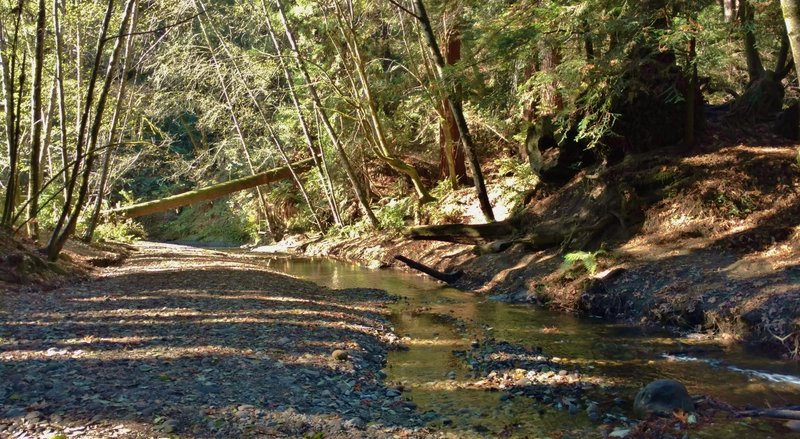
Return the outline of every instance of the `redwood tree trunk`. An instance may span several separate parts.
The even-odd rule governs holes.
[[[447,98],[442,102],[442,113],[444,117],[440,124],[439,133],[440,155],[440,177],[449,179],[454,188],[460,183],[467,180],[467,175],[465,157],[460,135],[456,121]],[[461,37],[458,30],[453,30],[446,33],[446,37],[444,58],[447,65],[455,65],[461,58]]]

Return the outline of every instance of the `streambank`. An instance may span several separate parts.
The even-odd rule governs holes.
[[[704,247],[702,243],[675,245],[631,244],[586,257],[594,258],[597,267],[591,275],[580,260],[566,267],[564,254],[556,249],[532,251],[523,244],[516,244],[499,253],[477,254],[475,246],[437,242],[409,241],[398,235],[376,234],[354,239],[317,241],[295,247],[301,254],[336,258],[371,268],[410,270],[392,257],[403,254],[443,272],[462,270],[466,274],[451,286],[488,295],[493,299],[514,303],[529,303],[555,310],[645,326],[657,326],[685,333],[697,333],[695,337],[745,343],[764,350],[771,355],[797,359],[800,340],[797,335],[800,313],[800,237],[773,245],[760,252],[743,255],[722,246]]]
[[[372,268],[405,268],[392,259],[398,253],[442,271],[462,270],[466,274],[453,285],[513,303],[528,302],[558,310],[646,326],[658,326],[738,343],[743,342],[783,358],[800,358],[800,195],[800,164],[795,163],[796,150],[788,146],[713,146],[687,153],[637,155],[611,168],[580,172],[571,182],[559,188],[542,188],[528,198],[525,208],[507,221],[523,238],[510,245],[468,245],[443,242],[408,240],[399,232],[374,233],[350,239],[328,239],[312,242],[294,242],[294,247],[307,255],[332,257]],[[562,244],[543,249],[530,239],[539,227],[560,230],[565,237]]]

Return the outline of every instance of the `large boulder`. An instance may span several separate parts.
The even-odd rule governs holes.
[[[670,416],[676,410],[681,410],[685,412],[690,412],[694,411],[694,405],[693,401],[684,385],[678,381],[669,379],[660,379],[650,383],[640,390],[636,396],[634,403],[634,412],[641,417],[645,417],[651,414]]]

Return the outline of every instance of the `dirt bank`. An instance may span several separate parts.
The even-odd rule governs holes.
[[[591,223],[600,214],[611,214],[619,220],[582,240],[568,239],[561,247],[539,250],[524,240],[496,253],[481,254],[477,246],[428,241],[409,241],[397,232],[344,240],[326,240],[297,247],[309,255],[323,255],[356,262],[366,266],[406,268],[392,259],[395,254],[405,255],[443,271],[462,270],[467,274],[454,286],[479,291],[507,301],[535,303],[555,309],[641,324],[665,326],[687,332],[707,332],[728,340],[746,342],[788,358],[800,357],[800,171],[794,146],[717,146],[689,153],[675,150],[640,156],[610,168],[592,172],[584,171],[563,188],[538,192],[515,222],[532,228],[539,224],[570,224]],[[565,265],[567,256],[575,262]]]
[[[0,302],[0,436],[65,437],[155,437],[176,435],[190,437],[429,437],[413,404],[403,399],[402,390],[385,386],[381,369],[388,351],[398,339],[388,327],[387,306],[393,299],[383,292],[372,290],[332,290],[270,271],[247,257],[185,247],[143,243],[122,266],[102,269],[89,281],[65,287],[38,291],[2,291]]]

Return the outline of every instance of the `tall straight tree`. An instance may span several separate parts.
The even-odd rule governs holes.
[[[16,196],[18,172],[18,163],[19,113],[17,109],[19,105],[15,100],[17,50],[19,30],[24,2],[20,0],[16,8],[15,23],[10,45],[6,41],[6,27],[0,17],[0,72],[2,76],[5,111],[5,128],[9,162],[9,169],[2,218],[0,218],[0,225],[11,228],[16,202]],[[24,75],[21,75],[21,82],[24,82]]]
[[[44,52],[46,28],[46,13],[47,7],[44,0],[38,0],[38,8],[36,25],[35,50],[31,102],[31,122],[32,126],[30,160],[29,184],[28,193],[29,205],[27,222],[28,228],[28,233],[34,240],[38,240],[38,230],[37,219],[39,190],[41,185],[41,177],[40,168],[42,152],[42,133],[43,125],[42,102],[42,76],[44,60]]]
[[[116,137],[119,120],[128,81],[127,78],[133,40],[136,28],[138,15],[138,5],[137,0],[134,0],[133,11],[133,17],[131,18],[128,32],[125,38],[125,48],[119,72],[119,83],[113,111],[107,137],[108,141],[104,155],[101,173],[94,208],[84,238],[87,241],[91,241],[96,227],[98,223],[103,202],[105,197],[106,187],[108,180],[114,148],[114,140]]]
[[[450,109],[454,117],[472,176],[481,210],[487,223],[495,220],[491,204],[489,199],[477,154],[477,149],[474,143],[464,116],[461,101],[452,87],[445,86],[447,100]],[[438,44],[426,9],[422,0],[414,0],[415,7],[414,16],[420,24],[427,45],[435,64],[437,77],[440,83],[444,84],[446,63]]]
[[[782,11],[787,31],[788,37],[795,66],[795,71],[800,77],[800,0],[781,0]],[[800,133],[800,119],[798,119],[798,133]],[[797,155],[800,159],[800,150]]]

